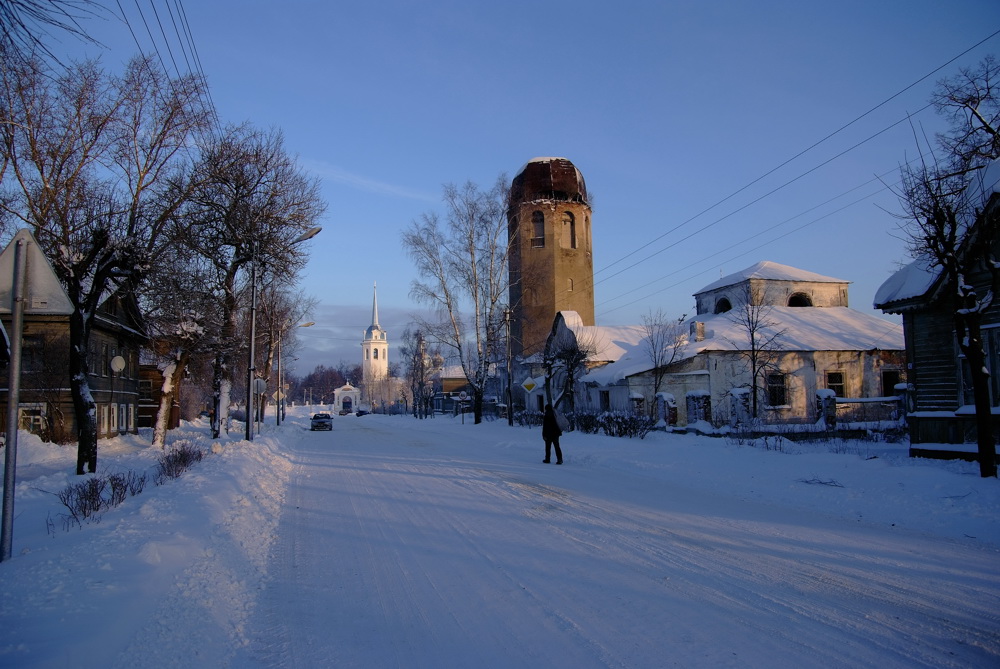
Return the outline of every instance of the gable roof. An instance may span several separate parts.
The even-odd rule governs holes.
[[[785,281],[831,283],[851,283],[846,280],[826,276],[771,261],[761,261],[741,271],[725,276],[694,293],[696,295],[720,288],[741,283],[749,279],[759,279],[775,281]]]
[[[15,255],[19,243],[24,245],[26,263],[24,289],[25,293],[24,314],[67,315],[73,314],[74,308],[47,258],[28,229],[21,229],[14,236],[11,241],[0,255],[0,313],[11,314],[12,303]]]

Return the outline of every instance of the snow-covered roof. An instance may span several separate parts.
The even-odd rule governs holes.
[[[887,279],[876,292],[873,302],[874,307],[890,312],[907,309],[906,302],[927,295],[941,275],[941,266],[935,266],[929,258],[918,258],[903,267]],[[1000,193],[1000,160],[996,160],[975,174],[969,184],[964,194],[964,198],[971,211],[980,212],[994,194]],[[974,222],[969,219],[968,224]]]
[[[892,305],[925,295],[940,275],[940,268],[931,266],[930,260],[918,259],[905,266],[896,272],[883,283],[876,292],[873,302],[874,307],[888,311],[892,311]]]
[[[617,361],[645,337],[645,329],[641,326],[588,326],[584,325],[578,313],[574,311],[561,311],[560,313],[566,326],[572,331],[580,344],[595,347],[594,353],[588,357],[591,362]]]
[[[749,279],[763,279],[775,281],[815,282],[828,283],[851,283],[846,280],[826,276],[771,261],[761,261],[743,270],[726,276],[725,276],[695,292],[696,295],[720,288],[741,283]]]
[[[761,333],[767,339],[773,332],[784,331],[780,339],[782,351],[833,351],[904,350],[902,325],[846,307],[769,307],[765,320],[774,324]],[[703,314],[688,320],[684,326],[690,331],[691,322],[704,322],[705,339],[698,342],[688,340],[679,353],[678,362],[708,351],[736,351],[747,338],[746,330],[732,320],[732,312],[720,314]],[[613,363],[591,371],[584,380],[602,385],[613,384],[629,376],[648,371],[652,365],[641,340]]]

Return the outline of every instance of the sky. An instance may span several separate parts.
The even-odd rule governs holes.
[[[694,312],[692,293],[718,278],[764,259],[851,281],[851,307],[870,312],[874,292],[907,257],[894,187],[899,165],[917,156],[918,141],[944,128],[927,101],[937,81],[1000,51],[1000,5],[994,0],[910,0],[814,2],[623,2],[569,1],[329,3],[214,0],[182,6],[221,121],[282,129],[287,147],[309,174],[318,178],[328,207],[300,287],[318,300],[311,329],[299,331],[298,372],[360,359],[360,341],[371,320],[372,285],[378,283],[379,315],[392,347],[421,306],[409,298],[416,270],[401,244],[401,233],[424,213],[440,211],[442,186],[470,181],[487,188],[502,174],[508,181],[534,156],[564,156],[580,169],[592,194],[597,325],[637,325],[651,310],[677,317]],[[165,0],[122,3],[135,37],[121,21],[89,20],[109,68],[155,43],[143,24],[171,26]],[[151,31],[166,66],[185,71],[176,30]],[[68,51],[98,51],[67,42]]]
[[[307,407],[296,407],[279,429],[269,422],[252,444],[239,431],[215,441],[201,419],[169,432],[170,445],[201,449],[205,456],[177,479],[152,484],[158,455],[145,433],[100,442],[99,474],[150,474],[144,490],[78,526],[68,523],[57,494],[85,479],[74,475],[75,448],[43,443],[28,432],[20,437],[12,558],[0,565],[0,666],[81,668],[438,667],[798,667],[963,668],[1000,665],[1000,573],[1000,488],[996,478],[980,478],[976,463],[908,458],[906,443],[835,441],[814,443],[756,442],[658,432],[639,440],[573,433],[563,434],[564,465],[544,464],[540,431],[494,421],[477,425],[444,415],[428,420],[378,415],[335,417],[333,432],[308,432]]]

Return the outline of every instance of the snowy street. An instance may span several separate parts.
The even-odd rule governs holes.
[[[996,647],[999,604],[996,552],[905,533],[894,534],[787,508],[670,485],[641,473],[598,470],[570,455],[564,467],[540,464],[540,451],[480,450],[471,435],[461,444],[448,419],[424,421],[350,419],[337,421],[337,434],[307,434],[292,449],[293,474],[271,566],[273,577],[260,606],[262,619],[254,650],[263,666],[484,666],[507,667],[774,666],[778,657],[782,666],[973,666],[988,661],[983,648]]]
[[[9,666],[475,667],[987,667],[1000,663],[1000,546],[997,481],[977,479],[974,464],[916,461],[899,456],[900,446],[879,445],[879,452],[829,454],[793,445],[784,454],[728,444],[722,439],[658,434],[641,441],[571,433],[563,437],[566,465],[544,465],[538,431],[497,422],[474,426],[452,418],[336,417],[333,432],[309,432],[305,413],[247,443],[233,441],[175,481],[149,489],[95,523],[50,536],[17,526],[31,547],[0,568],[12,591],[0,607],[0,662]],[[85,629],[54,633],[55,649],[37,641],[66,623],[69,597]],[[26,514],[46,500],[26,494]],[[86,597],[101,616],[89,621]],[[122,449],[125,460],[149,452]]]

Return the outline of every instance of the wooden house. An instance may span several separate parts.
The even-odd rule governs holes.
[[[69,318],[73,307],[48,261],[29,232],[21,229],[0,256],[0,319],[6,331],[11,332],[13,268],[13,249],[18,240],[25,243],[27,266],[26,273],[19,404],[19,428],[38,434],[45,440],[60,442],[75,441],[77,432],[69,378]],[[145,339],[141,317],[134,297],[118,293],[108,295],[101,304],[94,318],[88,352],[89,384],[96,404],[99,439],[137,430],[137,411],[139,380],[139,350]],[[0,422],[6,423],[9,371],[6,363],[0,371]]]
[[[917,259],[899,270],[881,286],[875,297],[875,307],[903,317],[910,410],[907,417],[912,455],[936,457],[967,457],[976,452],[975,414],[970,372],[956,338],[954,291],[938,267],[923,259]],[[994,294],[992,305],[983,312],[981,324],[988,369],[992,372],[989,389],[995,440],[1000,430],[1000,300]],[[992,258],[1000,257],[997,228],[1000,217],[1000,193],[991,191],[982,213],[973,223],[972,236],[988,232],[992,242]],[[964,276],[967,284],[973,286],[979,296],[985,296],[995,289],[993,275],[988,266],[987,254],[978,251],[974,271]],[[940,444],[950,444],[951,448],[940,448]]]

